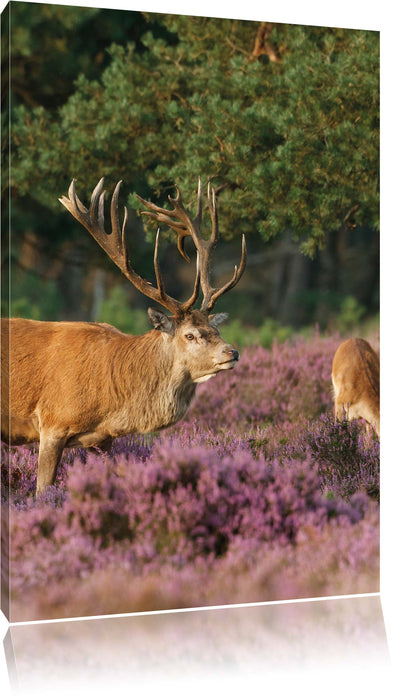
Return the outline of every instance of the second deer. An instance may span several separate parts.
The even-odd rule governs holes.
[[[332,380],[335,404],[334,408],[336,420],[341,420],[344,414],[349,420],[362,417],[368,424],[374,428],[378,436],[380,435],[380,364],[378,356],[371,346],[366,340],[359,338],[351,338],[341,343],[334,356],[332,367]]]

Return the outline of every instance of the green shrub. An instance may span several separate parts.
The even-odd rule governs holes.
[[[123,332],[138,335],[145,333],[150,327],[147,315],[145,311],[131,308],[125,290],[120,286],[113,287],[101,305],[100,316],[97,320],[113,325]]]
[[[336,319],[336,324],[340,333],[344,334],[349,331],[352,331],[360,322],[365,312],[365,307],[360,304],[353,296],[349,295],[344,298],[340,305],[340,312]]]
[[[255,345],[260,345],[267,348],[271,347],[275,340],[283,342],[293,335],[293,329],[288,326],[283,326],[277,321],[267,317],[263,322],[261,326],[257,327],[248,326],[244,324],[238,319],[234,319],[222,327],[221,334],[225,341],[240,348]]]
[[[9,307],[5,298],[3,298],[1,307],[2,315],[9,315],[15,317],[29,318],[39,320],[56,320],[60,317],[63,304],[62,297],[54,280],[48,280],[42,278],[34,272],[30,271],[20,275],[18,274],[12,277],[10,292],[10,303]]]

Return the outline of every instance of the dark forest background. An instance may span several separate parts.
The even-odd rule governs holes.
[[[14,2],[3,11],[2,22],[2,286],[2,313],[44,319],[105,320],[129,332],[143,332],[148,301],[132,288],[84,229],[64,209],[57,198],[66,193],[72,177],[77,178],[77,194],[87,204],[95,184],[105,175],[108,201],[116,181],[123,179],[120,207],[129,207],[128,236],[132,265],[141,275],[153,281],[153,228],[144,220],[135,192],[163,206],[178,183],[187,206],[194,210],[198,176],[210,181],[217,191],[221,239],[212,268],[216,279],[228,278],[239,259],[241,233],[247,235],[248,267],[238,287],[223,298],[219,310],[229,311],[242,327],[301,328],[318,324],[322,329],[347,331],[361,322],[376,320],[379,310],[379,33],[371,31],[292,25]],[[161,263],[169,293],[182,299],[190,295],[194,271],[179,255],[170,232],[163,232]]]

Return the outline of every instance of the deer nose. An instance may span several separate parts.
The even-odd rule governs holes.
[[[237,361],[239,360],[239,353],[236,349],[230,348],[223,351],[230,356],[232,360]]]

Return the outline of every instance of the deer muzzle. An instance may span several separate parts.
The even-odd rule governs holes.
[[[217,365],[222,369],[229,369],[233,368],[239,359],[240,356],[238,351],[235,348],[227,347],[222,351],[222,355],[223,359]]]

